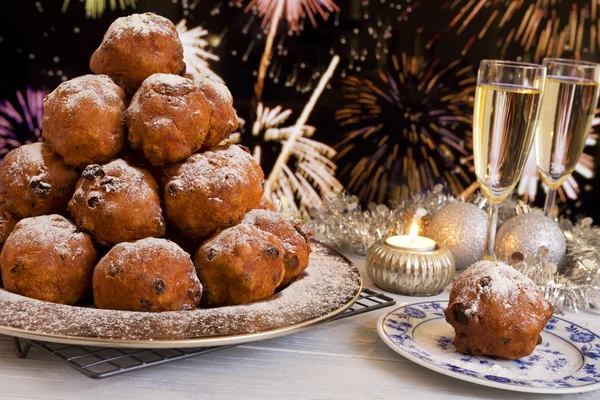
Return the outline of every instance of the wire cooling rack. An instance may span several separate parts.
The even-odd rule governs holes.
[[[34,347],[44,351],[86,376],[93,379],[102,379],[149,367],[226,349],[235,346],[226,346],[190,349],[133,349],[97,347],[61,344],[22,339],[14,337],[12,339],[16,355],[21,358],[26,358],[31,348]],[[353,305],[344,313],[329,321],[345,318],[394,305],[396,302],[393,298],[364,287],[359,297]]]

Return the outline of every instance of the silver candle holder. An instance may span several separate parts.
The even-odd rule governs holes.
[[[397,237],[390,238],[381,240],[372,245],[367,252],[366,259],[367,273],[378,287],[386,291],[402,295],[417,296],[431,296],[440,293],[451,281],[456,271],[455,261],[450,250],[436,244],[432,249],[409,249],[392,245],[393,240],[389,240]]]

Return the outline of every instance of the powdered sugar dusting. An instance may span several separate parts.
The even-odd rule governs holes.
[[[166,253],[170,259],[190,259],[191,264],[191,256],[178,245],[176,243],[166,239],[150,237],[143,239],[132,242],[125,242],[117,244],[113,249],[119,248],[125,253],[131,255],[135,258],[142,260],[146,258],[148,253],[152,251],[158,250],[162,253]],[[193,280],[197,281],[198,277],[194,274]]]
[[[454,302],[462,302],[470,306],[465,311],[466,315],[476,314],[479,310],[479,306],[482,296],[488,297],[492,296],[496,302],[504,303],[504,308],[509,311],[518,309],[518,300],[523,292],[532,303],[538,303],[542,298],[541,294],[537,286],[528,278],[513,268],[503,263],[483,260],[476,263],[463,272],[457,280],[461,284]],[[481,286],[481,280],[489,278],[489,280],[485,286]],[[476,290],[477,292],[473,299],[473,295]]]
[[[205,91],[210,91],[209,101],[213,102],[213,106],[217,106],[221,107],[226,106],[231,106],[233,103],[233,99],[231,93],[227,87],[227,86],[215,79],[209,75],[200,73],[193,73],[189,75],[191,75],[193,80]],[[213,95],[217,97],[219,104],[215,104],[214,100],[212,97]]]
[[[273,211],[260,209],[255,209],[247,212],[243,219],[242,223],[259,227],[261,229],[274,234],[281,239],[284,251],[290,254],[296,253],[298,247],[303,251],[307,250],[310,254],[310,245],[308,239],[309,235],[305,236],[295,228],[293,222],[281,214]]]
[[[239,224],[232,227],[225,229],[215,236],[205,242],[206,245],[210,244],[210,249],[214,250],[218,253],[237,253],[236,248],[247,247],[259,248],[264,242],[270,238],[273,238],[270,233],[265,232],[254,226],[250,225]]]
[[[69,211],[79,226],[92,234],[98,243],[106,245],[153,236],[161,236],[164,232],[164,220],[158,190],[158,185],[150,173],[144,170],[133,166],[123,159],[116,159],[104,165],[90,164],[84,170],[68,207]],[[127,217],[134,211],[138,217],[133,219]]]
[[[177,75],[161,73],[156,73],[145,79],[140,88],[134,95],[126,113],[139,118],[139,114],[144,114],[144,107],[148,107],[147,103],[149,94],[170,97],[168,107],[173,108],[183,108],[191,113],[195,111],[187,103],[193,99],[185,97],[200,89],[191,80]],[[150,124],[156,128],[163,127],[167,127],[173,123],[173,116],[167,115],[157,115],[146,116],[145,114],[143,118],[146,124]]]
[[[24,167],[26,167],[28,171],[35,171],[39,174],[37,175],[26,176],[28,182],[35,176],[44,178],[47,171],[47,167],[43,155],[43,150],[46,145],[40,141],[35,143],[27,144],[16,148],[7,154],[3,166],[9,166],[7,173],[8,176],[22,176],[24,171]],[[6,160],[10,160],[10,162],[6,162]]]
[[[235,111],[233,108],[233,99],[231,93],[225,84],[205,74],[190,74],[191,78],[202,90],[212,107],[211,126],[205,142],[205,146],[212,146],[217,144],[229,136],[230,133],[238,127],[238,119]]]
[[[124,109],[124,91],[119,87],[107,75],[84,75],[72,79],[63,83],[46,97],[45,104],[52,104],[55,102],[60,102],[60,107],[72,112],[80,112],[76,110],[86,107],[92,107],[111,110],[117,107],[117,109]]]
[[[56,252],[63,257],[75,258],[83,251],[72,243],[79,243],[85,240],[85,234],[77,230],[76,226],[64,217],[56,214],[21,219],[17,224],[6,242],[6,246],[12,246],[12,242],[19,243],[27,243],[33,241],[37,241],[45,245],[51,245]]]
[[[45,215],[36,217],[26,218],[20,221],[15,228],[14,232],[15,236],[25,235],[33,232],[33,233],[50,243],[59,243],[73,237],[83,236],[83,232],[77,232],[76,226],[60,215],[55,214],[53,215]],[[26,239],[25,237],[18,240]]]
[[[108,38],[113,35],[119,38],[130,35],[148,36],[153,32],[163,32],[169,35],[170,31],[165,27],[169,25],[162,26],[155,21],[160,18],[168,21],[166,18],[147,13],[148,14],[134,14],[116,19],[110,26],[104,38]]]
[[[150,313],[116,311],[91,308],[66,306],[31,299],[0,290],[0,327],[17,328],[39,333],[85,338],[95,338],[141,340],[165,340],[203,338],[264,332],[300,323],[329,314],[351,301],[360,289],[360,276],[356,268],[348,261],[324,245],[314,243],[314,249],[308,269],[290,286],[265,301],[239,306],[176,312]]]
[[[229,145],[227,146],[219,146],[211,148],[207,151],[194,154],[185,161],[181,163],[177,171],[177,177],[173,179],[179,187],[195,187],[208,188],[216,186],[218,181],[218,185],[234,185],[234,180],[222,179],[229,175],[233,176],[240,180],[242,184],[246,186],[250,183],[248,175],[240,172],[240,170],[252,172],[256,168],[253,161],[252,156],[241,149],[236,145]]]
[[[153,178],[146,171],[131,165],[126,161],[122,159],[116,159],[102,166],[102,168],[106,174],[104,178],[100,180],[100,188],[106,193],[125,191],[130,194],[131,198],[148,199],[156,197],[156,189],[153,184]],[[150,183],[146,182],[150,179]]]
[[[144,82],[146,86],[161,85],[159,84],[169,85],[175,87],[187,87],[191,88],[193,86],[193,82],[189,79],[178,75],[162,73],[156,73],[147,78]]]

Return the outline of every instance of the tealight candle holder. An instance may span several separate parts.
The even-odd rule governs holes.
[[[431,296],[440,293],[451,281],[456,271],[455,261],[450,250],[438,245],[432,240],[428,238],[417,236],[418,227],[413,223],[410,235],[392,236],[377,242],[368,249],[366,259],[367,273],[379,288],[397,294],[415,296]]]

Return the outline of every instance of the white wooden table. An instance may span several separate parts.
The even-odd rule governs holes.
[[[15,357],[10,339],[0,335],[0,400],[19,399],[127,399],[131,400],[152,399],[288,399],[457,399],[470,398],[493,399],[600,399],[600,391],[576,395],[531,395],[494,389],[460,381],[431,371],[413,363],[395,353],[380,340],[376,331],[376,320],[389,308],[325,324],[296,335],[245,345],[101,380],[91,380],[34,347],[26,359]],[[600,332],[600,315],[584,312],[579,314],[569,313],[568,318],[595,331]],[[363,274],[366,287],[375,288],[364,271],[364,258],[351,256]],[[416,297],[394,296],[399,303],[417,301]],[[445,299],[449,294],[445,292],[434,299]]]

